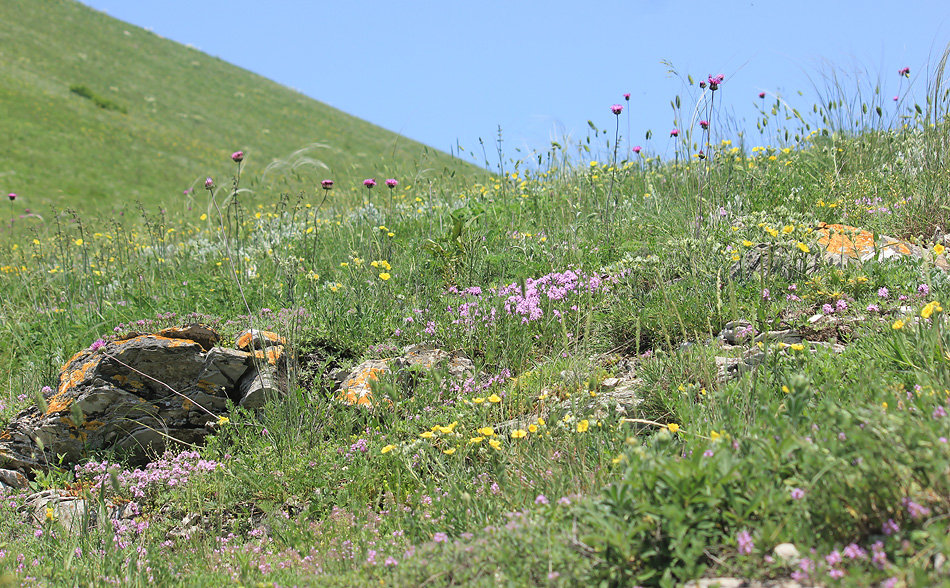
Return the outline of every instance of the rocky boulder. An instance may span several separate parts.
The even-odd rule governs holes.
[[[276,367],[283,353],[284,340],[271,332],[248,331],[237,336],[238,349],[218,348],[219,334],[204,326],[195,324],[147,334],[132,333],[114,341],[100,341],[74,355],[60,370],[58,389],[47,391],[42,401],[19,413],[0,435],[0,484],[22,487],[23,474],[30,475],[33,470],[48,471],[60,465],[74,463],[96,451],[114,449],[141,463],[149,455],[161,454],[168,446],[198,444],[227,411],[229,401],[250,408],[260,408],[268,396],[281,390]]]

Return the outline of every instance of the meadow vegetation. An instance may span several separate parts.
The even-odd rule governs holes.
[[[942,304],[950,293],[947,275],[921,258],[818,267],[817,223],[844,223],[912,241],[937,254],[936,238],[950,228],[948,103],[942,63],[922,76],[927,96],[918,104],[907,96],[863,108],[837,96],[800,113],[782,99],[762,100],[761,137],[729,136],[718,105],[732,99],[727,78],[688,79],[689,97],[674,99],[678,127],[669,139],[677,155],[665,158],[620,136],[620,116],[637,114],[627,101],[614,106],[617,129],[593,129],[576,154],[560,144],[528,159],[499,161],[505,170],[485,179],[448,174],[401,177],[374,182],[292,183],[281,191],[250,180],[240,156],[190,197],[192,209],[169,213],[147,206],[121,217],[64,213],[42,223],[18,217],[14,199],[0,273],[1,419],[5,422],[55,380],[66,357],[102,337],[190,322],[209,323],[229,336],[250,326],[278,331],[295,351],[289,393],[255,414],[236,409],[204,446],[159,457],[146,469],[131,468],[107,454],[33,480],[34,489],[71,487],[99,501],[128,501],[140,514],[131,521],[100,524],[81,533],[65,531],[53,515],[22,524],[23,494],[9,493],[0,500],[0,585],[363,586],[673,586],[704,575],[799,579],[803,585],[896,587],[948,584],[950,489],[950,343]],[[481,375],[458,382],[439,372],[419,374],[411,393],[394,378],[382,378],[373,392],[394,402],[372,410],[346,405],[333,394],[330,372],[420,341],[465,353]],[[715,334],[737,319],[749,320],[753,334],[785,325],[841,346],[774,346],[757,368],[728,381],[717,377]],[[642,402],[623,411],[588,411],[589,400],[609,393],[604,381],[632,368]],[[734,271],[756,244],[787,253],[786,272]],[[788,541],[803,555],[793,566],[774,557],[772,548]],[[809,330],[809,318],[821,313],[833,327]]]

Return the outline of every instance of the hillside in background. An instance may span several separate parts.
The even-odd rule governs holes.
[[[10,0],[0,3],[0,169],[0,190],[19,194],[16,205],[44,214],[52,207],[106,212],[134,205],[136,200],[181,211],[192,203],[181,195],[209,175],[229,176],[234,170],[227,155],[238,149],[247,152],[246,170],[257,178],[270,166],[262,181],[281,191],[281,176],[294,175],[294,186],[317,184],[321,178],[334,178],[339,188],[357,184],[365,177],[412,179],[428,172],[475,172],[474,168],[442,153],[361,120],[245,70],[69,0]],[[285,165],[270,165],[278,159]]]

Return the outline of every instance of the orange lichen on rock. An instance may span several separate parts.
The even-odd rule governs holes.
[[[283,346],[280,345],[268,348],[265,350],[256,350],[253,356],[257,359],[266,359],[269,364],[276,365],[277,361],[281,357],[283,350]]]
[[[817,231],[822,235],[817,242],[831,254],[846,256],[855,259],[861,258],[874,254],[876,250],[889,250],[904,255],[912,255],[913,251],[907,244],[892,238],[881,236],[880,243],[876,243],[872,232],[847,225],[819,223]]]
[[[241,350],[247,350],[253,347],[255,338],[264,340],[269,343],[273,344],[282,345],[286,344],[286,339],[271,331],[261,331],[251,330],[242,334],[236,341],[236,347]]]
[[[350,405],[356,404],[360,406],[373,407],[370,382],[379,380],[379,375],[390,370],[386,367],[372,367],[354,376],[340,395],[340,400]]]

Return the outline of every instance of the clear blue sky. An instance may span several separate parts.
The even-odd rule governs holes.
[[[615,121],[609,105],[619,102],[630,108],[630,135],[622,145],[645,144],[644,132],[653,129],[652,150],[664,151],[673,122],[670,100],[679,92],[687,102],[682,79],[667,74],[666,59],[683,77],[722,73],[726,76],[720,97],[736,118],[752,125],[751,145],[760,144],[753,124],[759,91],[780,95],[803,111],[816,101],[811,80],[822,81],[821,70],[830,63],[849,76],[856,68],[882,78],[883,92],[890,97],[898,90],[900,68],[910,66],[916,99],[923,103],[927,68],[933,68],[950,39],[950,4],[944,0],[894,2],[831,0],[673,1],[481,0],[406,0],[297,1],[285,0],[161,0],[82,0],[94,8],[257,73],[356,116],[446,151],[457,143],[481,156],[478,138],[484,138],[491,158],[497,126],[502,126],[507,157],[518,157],[515,148],[545,150],[552,140],[571,134],[576,141],[587,137],[588,120],[613,134]],[[621,134],[627,135],[627,111],[621,119]],[[622,93],[631,93],[630,104],[623,102]]]

